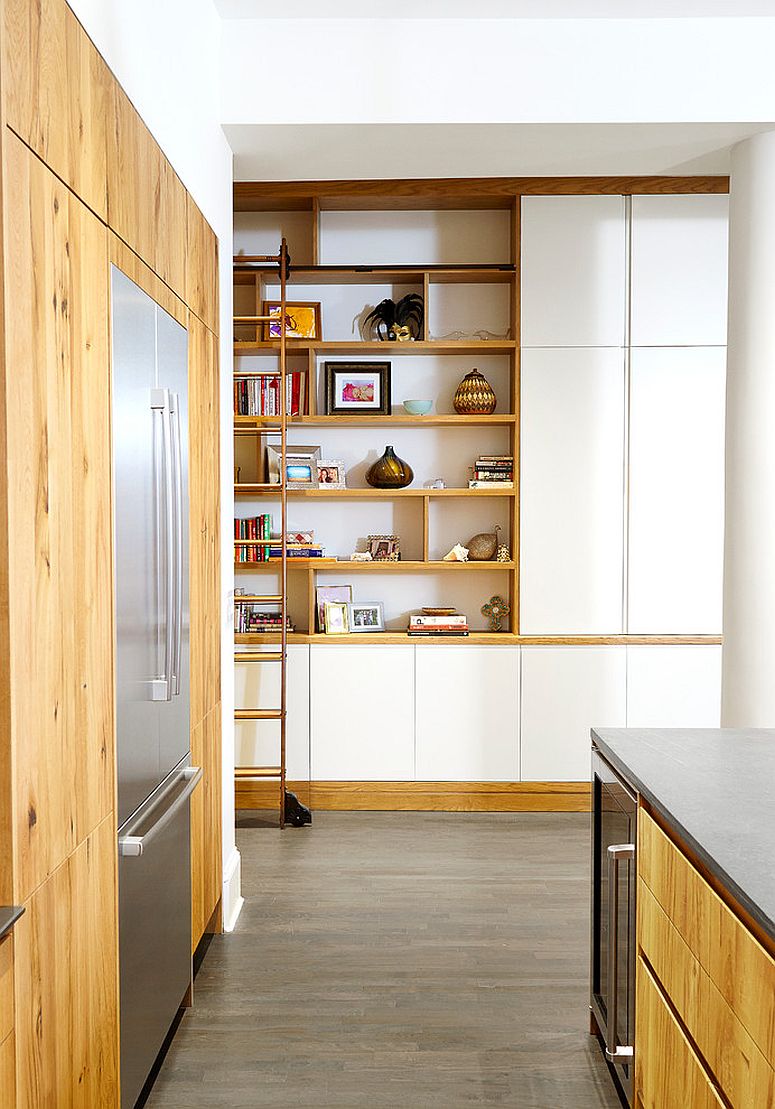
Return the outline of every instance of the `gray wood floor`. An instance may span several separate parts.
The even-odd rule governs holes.
[[[600,1051],[587,1034],[589,817],[563,814],[321,814],[310,829],[278,831],[248,813],[238,833],[246,903],[234,934],[215,938],[195,982],[195,1007],[185,1015],[148,1102],[149,1109],[289,1107],[444,1107],[495,1105],[534,1109],[593,1109],[618,1106]]]

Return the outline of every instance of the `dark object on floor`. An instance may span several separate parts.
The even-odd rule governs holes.
[[[300,802],[294,793],[286,790],[285,797],[285,815],[286,823],[296,827],[301,827],[312,823],[312,815],[310,810]]]

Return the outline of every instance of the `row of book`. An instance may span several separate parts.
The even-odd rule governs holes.
[[[238,634],[280,632],[282,628],[282,617],[280,613],[267,612],[254,605],[243,605],[237,604],[235,608],[234,632]],[[292,633],[295,629],[289,617],[286,617],[286,630]]]
[[[255,376],[236,378],[234,384],[234,415],[253,416],[280,416],[281,376],[275,371],[259,372]],[[291,371],[287,375],[286,415],[290,417],[306,414],[307,392],[307,373],[302,371]]]
[[[266,561],[270,556],[270,545],[266,542],[259,542],[252,544],[246,541],[255,540],[267,541],[271,539],[272,514],[262,514],[256,517],[244,518],[235,518],[234,523],[235,555],[235,563],[260,562]]]
[[[281,537],[272,535],[272,514],[262,514],[256,517],[234,518],[235,563],[254,563],[282,557]],[[315,543],[313,532],[288,534],[286,538],[287,558],[321,558],[325,556],[325,548]]]
[[[422,613],[410,614],[408,636],[424,637],[433,636],[467,636],[469,632],[467,617],[463,614],[455,613],[450,613],[439,615],[430,615]]]
[[[481,454],[473,465],[473,476],[469,483],[469,488],[513,488],[514,480],[514,459],[512,455]]]

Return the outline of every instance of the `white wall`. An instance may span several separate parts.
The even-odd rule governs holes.
[[[233,770],[233,631],[230,612],[232,549],[232,354],[232,155],[220,123],[220,55],[221,21],[211,0],[133,0],[132,4],[113,0],[70,0],[71,6],[215,232],[219,242],[221,304],[220,309],[221,406],[222,636],[222,672],[224,795],[223,819],[224,911],[226,926],[239,906],[239,860],[234,841]]]

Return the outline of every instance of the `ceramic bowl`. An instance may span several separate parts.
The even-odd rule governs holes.
[[[407,412],[412,415],[424,415],[430,412],[432,405],[432,400],[411,399],[403,401],[403,406]]]

